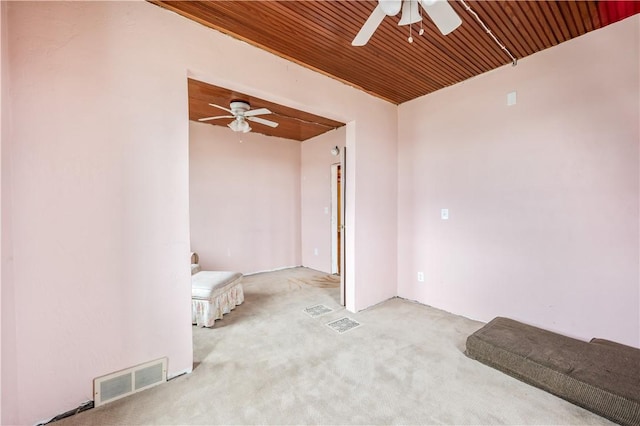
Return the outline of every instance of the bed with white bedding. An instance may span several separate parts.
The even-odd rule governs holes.
[[[242,284],[242,274],[237,272],[227,271],[202,271],[199,265],[199,258],[197,253],[192,253],[191,260],[192,286],[192,324],[202,327],[212,327],[217,319],[222,319],[224,314],[228,313],[244,301],[244,294]]]

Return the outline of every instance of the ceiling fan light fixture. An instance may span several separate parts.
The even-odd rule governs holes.
[[[240,132],[247,133],[251,131],[251,128],[247,122],[242,118],[238,117],[230,123],[228,125],[229,128],[235,132]]]
[[[400,21],[398,23],[399,26],[409,25],[415,23],[420,22],[422,18],[419,9],[419,5],[418,0],[404,0],[402,7],[402,13]]]

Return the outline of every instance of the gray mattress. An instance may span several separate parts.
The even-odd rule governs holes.
[[[506,318],[498,317],[467,338],[466,355],[528,383],[536,386],[615,422],[625,425],[640,425],[640,350],[603,339],[593,339],[590,343],[561,335]]]

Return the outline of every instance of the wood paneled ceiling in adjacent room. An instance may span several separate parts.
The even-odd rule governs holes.
[[[517,59],[522,58],[599,28],[613,21],[638,12],[640,2],[581,0],[535,1],[517,0],[499,1],[449,0],[450,4],[463,21],[462,25],[447,36],[442,36],[428,17],[423,16],[424,36],[417,36],[419,25],[413,24],[414,43],[407,42],[409,27],[398,25],[400,16],[386,17],[365,46],[353,47],[351,42],[376,6],[378,1],[337,0],[259,1],[234,0],[194,1],[157,1],[152,2],[184,16],[396,104],[408,101],[512,62],[511,58],[499,47],[464,6],[468,5]]]
[[[278,127],[274,128],[258,123],[251,122],[252,132],[272,136],[301,141],[306,140],[342,126],[346,123],[340,122],[281,105],[239,92],[216,86],[192,79],[188,79],[189,113],[189,120],[196,121],[206,117],[230,115],[224,111],[210,105],[211,103],[228,108],[231,101],[240,100],[247,102],[251,105],[251,109],[268,108],[273,114],[259,116],[278,123]],[[232,120],[231,118],[206,121],[211,125],[227,126]]]

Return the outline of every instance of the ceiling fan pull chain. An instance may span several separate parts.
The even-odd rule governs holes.
[[[424,34],[423,23],[422,8],[420,7],[419,6],[418,11],[420,19],[420,26],[419,35],[421,36]]]
[[[409,36],[408,41],[409,43],[413,43],[412,30],[412,25],[411,20],[412,22],[412,17],[411,8],[409,8],[409,18],[410,16],[409,23]],[[404,0],[407,1],[411,1],[409,0]]]
[[[411,23],[411,9],[409,9],[409,38],[406,40],[410,43],[413,43],[413,37],[411,37],[411,27],[413,27],[413,25]]]

